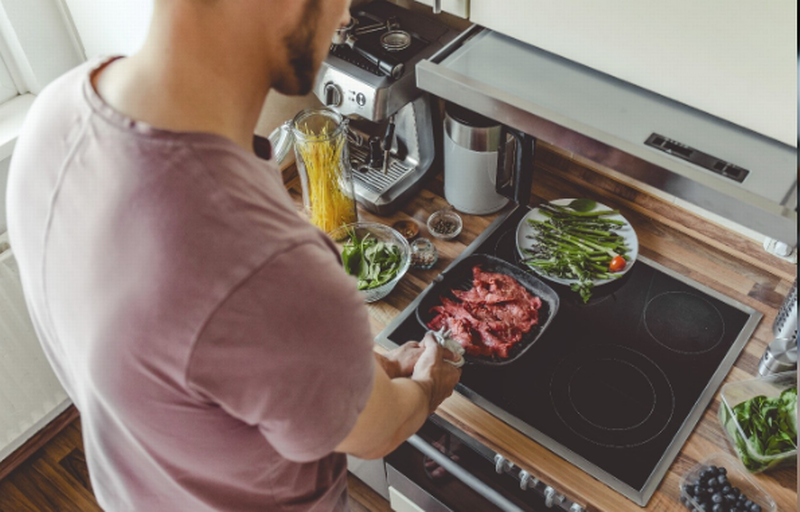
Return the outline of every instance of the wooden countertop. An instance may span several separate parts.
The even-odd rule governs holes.
[[[755,242],[630,185],[597,171],[597,165],[545,144],[538,144],[531,204],[563,197],[590,197],[619,210],[633,225],[639,237],[640,253],[661,264],[761,312],[764,317],[723,383],[756,377],[758,362],[772,336],[772,323],[783,300],[797,274],[797,266],[769,255]],[[533,475],[541,478],[578,503],[585,504],[588,510],[609,512],[640,511],[640,507],[476,406],[460,395],[456,393],[437,410],[438,414]],[[420,235],[431,238],[439,250],[440,260],[431,271],[412,270],[384,300],[369,305],[373,334],[377,334],[397,315],[499,215],[479,216],[462,215],[465,228],[455,240],[446,242],[429,237],[424,223],[429,214],[448,205],[443,197],[443,184],[441,173],[396,213],[388,217],[379,217],[365,211],[360,212],[361,219],[391,224],[399,219],[414,219],[420,226]],[[718,391],[644,511],[686,510],[679,503],[679,478],[695,463],[716,452],[731,453],[717,418],[719,395]],[[775,500],[781,512],[798,511],[797,488],[797,470],[795,466],[752,476]],[[297,205],[301,204],[301,189],[296,174],[290,169],[285,175],[286,184]]]

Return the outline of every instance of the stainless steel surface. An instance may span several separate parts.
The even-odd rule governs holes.
[[[410,34],[403,30],[391,30],[381,36],[381,42],[384,49],[391,52],[395,52],[407,49],[411,44],[412,39]]]
[[[530,487],[534,489],[539,482],[539,480],[533,477],[525,470],[521,470],[519,473],[520,485],[521,490],[526,490]]]
[[[543,499],[545,489],[550,486],[546,483],[535,477],[515,463],[495,452],[442,418],[435,415],[430,418],[432,422],[454,436],[463,444],[473,451],[480,455],[489,462],[494,461],[496,467],[498,459],[503,463],[503,473],[518,480],[520,484],[520,488],[535,494]],[[562,496],[562,500],[560,504],[561,509],[567,511],[571,511],[574,505],[580,507],[580,505]],[[497,466],[495,470],[497,473]]]
[[[775,337],[791,338],[797,341],[798,305],[797,279],[796,278],[783,303],[773,324],[773,333]]]
[[[351,18],[348,25],[337,28],[332,39],[332,44],[337,45],[345,44],[350,36],[357,36],[374,32],[391,30],[398,27],[396,20],[390,19],[383,22],[367,25],[359,26],[356,18]]]
[[[405,69],[400,77],[393,79],[387,76],[379,76],[331,53],[323,62],[315,81],[314,94],[324,102],[326,97],[325,90],[328,84],[334,84],[342,90],[342,103],[335,108],[344,115],[354,115],[376,122],[381,122],[407,104],[413,101],[424,92],[416,87],[415,68],[416,63],[433,55],[458,36],[458,32],[448,28],[436,20],[418,20],[410,14],[404,17],[402,8],[393,5],[387,15],[393,29],[399,28],[417,34],[425,40],[424,47],[405,62]],[[362,8],[365,13],[369,10],[371,18],[375,17],[374,12],[388,10],[384,4],[376,7],[370,4]],[[338,38],[344,45],[351,31],[357,31],[358,27],[340,29]],[[412,19],[418,23],[416,27],[404,26],[404,19]]]
[[[511,512],[525,512],[501,494],[487,485],[448,457],[416,435],[413,435],[407,442],[442,467],[453,476],[486,499],[504,511]]]
[[[795,370],[797,369],[798,348],[796,338],[777,337],[771,342],[762,357],[759,363],[759,374],[763,376]]]
[[[495,465],[495,473],[502,474],[512,470],[514,468],[514,464],[510,461],[506,459],[500,454],[496,454],[494,459]]]
[[[417,82],[420,88],[538,138],[595,161],[758,232],[792,245],[797,245],[797,156],[794,148],[632,85],[493,32],[474,27],[437,55],[417,64]],[[685,160],[649,147],[645,142],[652,133],[662,134],[751,172],[741,184]]]
[[[390,486],[425,512],[456,512],[446,506],[391,465],[387,463],[386,468],[387,478]]]
[[[495,152],[499,149],[501,126],[499,122],[496,126],[487,127],[471,127],[458,122],[445,113],[444,124],[445,133],[450,136],[453,141],[461,147],[476,152]]]
[[[395,114],[394,148],[403,148],[403,156],[401,160],[395,150],[385,157],[380,169],[369,168],[369,147],[365,144],[350,146],[351,163],[354,170],[355,193],[359,203],[367,209],[380,215],[390,214],[406,199],[418,190],[424,180],[432,170],[432,165],[435,155],[432,121],[432,114],[428,95],[424,94],[405,106]],[[353,119],[350,126],[360,137],[362,141],[369,141],[370,137],[355,130],[357,125],[383,133],[379,126],[361,120]]]
[[[605,484],[641,506],[645,506],[668,470],[668,464],[662,464],[651,474],[641,493],[622,483],[599,467],[553,440],[536,429],[510,415],[500,407],[463,387],[456,389],[466,398],[576,467],[589,473]],[[703,393],[684,421],[685,425],[695,425],[701,417],[705,409],[698,404],[708,404],[713,397],[715,391],[721,384],[740,351],[751,337],[763,315],[754,309],[690,279],[639,254],[639,260],[663,272],[747,313],[750,317],[732,346],[728,354],[709,381]],[[392,349],[398,347],[388,337],[409,315],[413,315],[425,294],[433,286],[433,282],[400,314],[375,338],[375,342],[388,349]],[[474,252],[515,209],[510,210],[498,218],[465,249],[443,272],[452,268],[459,262]],[[663,460],[673,460],[692,432],[692,428],[683,428],[673,439],[663,456]]]
[[[351,119],[351,127],[359,124],[362,141],[370,141],[384,133],[387,119],[395,118],[394,136],[381,138],[382,159],[375,148],[374,158],[369,158],[369,147],[362,144],[351,144],[350,149],[355,178],[355,193],[359,203],[367,209],[380,215],[390,214],[422,186],[422,180],[428,176],[436,154],[433,129],[434,122],[430,96],[416,87],[414,64],[420,60],[431,56],[459,35],[437,20],[421,18],[398,6],[384,1],[375,1],[353,12],[353,20],[357,15],[364,25],[352,24],[339,30],[334,40],[352,47],[356,54],[349,54],[350,50],[340,48],[341,58],[333,52],[326,58],[316,79],[314,93],[322,102]],[[355,36],[362,33],[390,29],[380,37],[371,36],[371,42],[364,38],[374,52],[385,54],[381,56],[364,54]],[[393,52],[390,56],[380,49],[378,38]],[[370,62],[378,67],[371,73]],[[367,24],[364,20],[376,20],[375,24]],[[390,139],[391,144],[385,144],[383,138]]]
[[[434,14],[438,14],[442,12],[442,0],[433,0],[433,5],[432,9]]]

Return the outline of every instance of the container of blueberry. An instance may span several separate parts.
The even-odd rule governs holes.
[[[695,466],[680,480],[681,503],[689,510],[699,512],[776,512],[776,504],[770,495],[765,491],[744,471],[740,469],[741,463],[733,456],[723,453],[716,453]]]

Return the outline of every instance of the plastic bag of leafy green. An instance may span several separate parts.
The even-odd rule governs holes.
[[[778,467],[793,462],[796,456],[797,444],[797,387],[791,387],[781,392],[779,396],[771,398],[763,395],[755,396],[730,408],[728,403],[724,400],[719,412],[720,420],[726,431],[735,451],[748,471],[755,473]]]

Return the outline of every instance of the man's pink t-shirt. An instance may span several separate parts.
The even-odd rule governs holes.
[[[30,311],[45,351],[61,382],[81,413],[86,455],[95,495],[107,511],[323,511],[347,509],[345,456],[331,452],[353,427],[370,394],[374,368],[368,314],[353,279],[343,272],[335,247],[324,234],[299,217],[276,168],[224,138],[212,134],[167,132],[130,119],[111,109],[95,92],[90,77],[104,63],[92,62],[71,71],[42,92],[28,116],[12,160],[8,191],[9,230]]]

